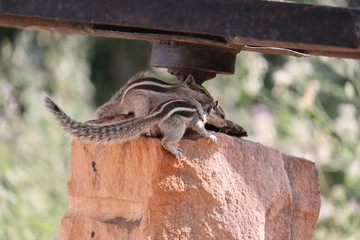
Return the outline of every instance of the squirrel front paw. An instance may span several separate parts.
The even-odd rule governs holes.
[[[211,134],[211,135],[208,136],[209,139],[213,142],[217,143],[218,139],[216,136]]]
[[[201,115],[200,113],[200,117],[203,122],[206,123],[208,119],[207,114],[204,112],[203,111]]]

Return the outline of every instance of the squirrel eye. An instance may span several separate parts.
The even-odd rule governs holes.
[[[206,93],[204,89],[200,89],[200,91],[203,95],[204,94]]]
[[[224,119],[225,118],[224,114],[221,114],[221,118]]]

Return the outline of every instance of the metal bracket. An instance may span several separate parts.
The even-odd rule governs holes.
[[[150,63],[155,66],[167,67],[171,73],[175,74],[181,79],[188,74],[196,75],[201,82],[213,77],[218,73],[233,73],[235,55],[240,51],[254,51],[266,53],[297,56],[327,56],[360,59],[360,10],[352,0],[350,8],[323,6],[297,3],[266,1],[238,0],[191,0],[183,1],[163,0],[159,1],[137,0],[96,0],[82,1],[60,0],[28,0],[0,1],[0,26],[21,27],[28,27],[53,31],[119,38],[147,40],[153,43],[153,55]]]
[[[199,44],[182,42],[168,41],[153,41],[152,51],[150,65],[158,67],[166,67],[170,73],[178,77],[179,81],[183,81],[189,74],[193,75],[195,80],[200,84],[207,80],[215,77],[217,73],[226,74],[234,74],[236,56],[239,50],[219,47],[210,46]]]

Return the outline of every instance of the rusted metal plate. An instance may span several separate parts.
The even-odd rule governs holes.
[[[153,66],[171,68],[171,73],[178,76],[180,80],[183,80],[191,73],[199,83],[207,80],[207,77],[212,78],[218,73],[227,74],[233,74],[235,69],[235,64],[236,56],[239,51],[237,50],[217,47],[215,46],[211,47],[201,44],[167,41],[154,41],[153,44],[150,64]]]
[[[59,0],[0,0],[0,25],[9,26],[26,26],[64,32],[72,32],[90,35],[149,40],[171,40],[203,44],[231,49],[238,49],[288,55],[303,56],[307,54],[344,57],[360,59],[360,8],[344,8],[282,2],[274,2],[247,0],[192,0],[182,1],[164,0],[160,1],[130,0],[89,0],[85,1]],[[304,53],[304,55],[278,49],[286,48]]]

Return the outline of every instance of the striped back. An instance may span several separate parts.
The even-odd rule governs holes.
[[[156,115],[160,117],[164,120],[165,120],[172,116],[176,115],[188,118],[190,118],[197,114],[198,114],[196,109],[193,105],[186,101],[179,99],[174,99],[165,102],[161,104],[151,111],[150,116],[154,116]]]
[[[121,101],[123,101],[127,93],[132,90],[145,90],[149,91],[165,93],[173,91],[174,87],[176,87],[179,85],[175,84],[170,84],[162,81],[158,79],[147,77],[148,78],[143,78],[135,79],[130,82],[126,86],[123,92],[121,97]]]

